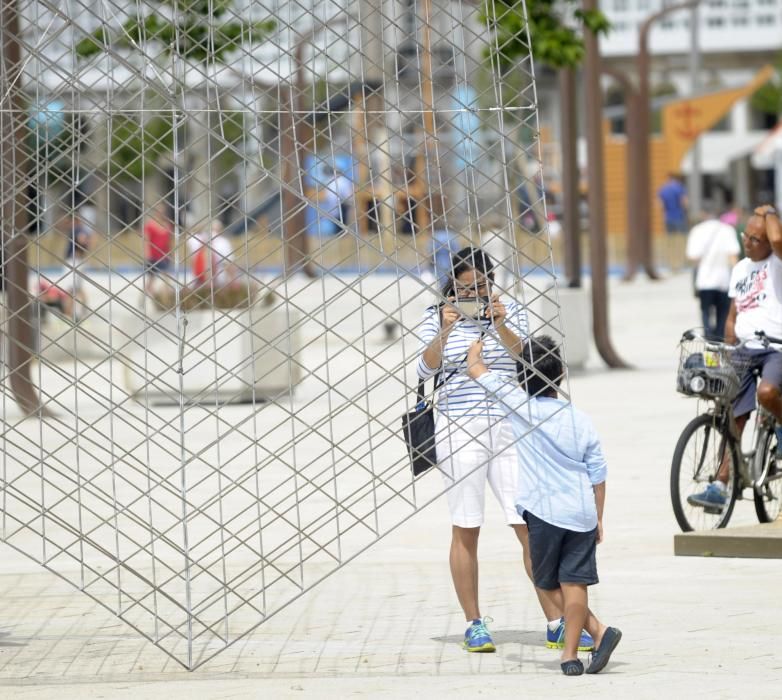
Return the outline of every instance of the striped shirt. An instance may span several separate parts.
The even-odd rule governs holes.
[[[443,376],[447,377],[450,372],[457,370],[439,390],[436,405],[438,411],[452,418],[469,417],[503,417],[503,410],[487,396],[483,388],[466,374],[466,356],[471,343],[481,338],[481,331],[485,332],[483,359],[488,368],[500,376],[516,377],[516,362],[499,340],[491,321],[487,319],[480,321],[458,321],[448,337],[443,354]],[[436,375],[442,368],[429,368],[423,360],[423,353],[440,331],[440,312],[438,306],[431,306],[426,311],[417,332],[421,344],[417,362],[418,378],[427,379]],[[528,328],[526,311],[519,302],[511,301],[504,302],[507,313],[505,321],[507,328],[523,340],[527,335]]]

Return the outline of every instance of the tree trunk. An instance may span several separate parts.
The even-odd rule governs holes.
[[[31,378],[31,367],[33,340],[33,330],[30,323],[31,307],[28,289],[27,242],[24,232],[27,221],[23,184],[26,180],[26,155],[23,147],[25,112],[19,84],[21,65],[21,53],[19,39],[19,26],[16,0],[5,0],[2,11],[2,38],[5,67],[6,83],[2,85],[2,92],[5,97],[0,115],[0,128],[2,132],[2,220],[3,270],[6,304],[5,326],[7,343],[6,358],[11,391],[20,409],[27,415],[43,411],[40,400]]]

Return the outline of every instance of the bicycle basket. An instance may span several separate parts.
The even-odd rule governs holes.
[[[740,386],[741,379],[748,366],[747,360],[737,354],[733,346],[696,339],[682,341],[680,351],[680,360],[677,375],[677,391],[685,395],[711,399],[719,398],[729,401],[735,398]]]

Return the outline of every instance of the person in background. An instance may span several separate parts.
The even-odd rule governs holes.
[[[735,229],[731,226],[717,219],[714,207],[709,204],[704,206],[703,220],[691,229],[687,239],[686,258],[696,265],[695,284],[696,295],[699,299],[705,336],[711,340],[723,340],[725,329],[725,325],[730,307],[730,299],[728,295],[731,272],[738,259],[740,252]]]
[[[152,211],[152,216],[147,217],[144,223],[143,229],[145,264],[144,284],[146,293],[151,293],[155,284],[170,268],[171,263],[170,256],[172,249],[172,227],[170,221],[166,215],[166,204],[161,201],[156,204]]]
[[[446,200],[445,195],[433,196],[432,221],[431,257],[433,272],[436,286],[440,289],[445,286],[451,275],[451,262],[453,255],[459,251],[458,235],[449,229],[446,213]]]
[[[746,367],[733,407],[737,429],[740,437],[758,400],[775,418],[778,423],[775,430],[777,460],[782,459],[782,354],[776,346],[766,348],[757,340],[756,331],[774,338],[782,338],[782,223],[776,210],[770,204],[756,208],[747,222],[744,234],[747,255],[734,266],[730,279],[729,294],[732,301],[726,324],[725,341],[732,344],[739,342],[746,344],[734,354],[735,361]],[[686,499],[690,505],[707,508],[721,509],[726,505],[730,472],[729,457],[725,457],[715,480],[708,484],[703,492],[691,495]]]
[[[82,308],[86,301],[82,279],[84,275],[83,267],[93,243],[92,236],[88,227],[84,224],[78,211],[74,211],[70,217],[69,231],[64,254],[65,266],[65,273],[57,285],[63,292],[60,305],[64,315],[75,322],[80,318]]]
[[[672,173],[658,190],[657,195],[662,205],[666,232],[668,236],[667,245],[668,262],[671,270],[681,269],[684,263],[680,240],[676,236],[683,236],[687,231],[687,201],[686,190],[679,176]]]

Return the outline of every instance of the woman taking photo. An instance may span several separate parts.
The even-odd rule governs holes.
[[[435,426],[438,467],[444,477],[452,525],[450,568],[458,600],[464,611],[468,625],[463,647],[470,652],[491,652],[496,650],[479,609],[477,548],[480,528],[484,520],[484,499],[487,481],[503,510],[507,524],[512,526],[523,548],[525,567],[531,578],[531,568],[527,551],[527,527],[515,508],[518,464],[511,427],[504,422],[502,414],[482,389],[465,372],[467,350],[474,341],[483,337],[485,362],[492,371],[506,376],[509,381],[516,381],[516,358],[521,354],[523,339],[527,334],[526,311],[515,301],[502,302],[493,289],[494,272],[492,259],[481,248],[467,247],[453,255],[451,274],[441,293],[449,302],[427,308],[419,332],[422,347],[417,364],[418,377],[426,379],[439,374],[447,379],[439,389],[436,402],[437,417]],[[551,637],[558,637],[562,610],[544,608],[549,624],[548,646],[553,646]]]

